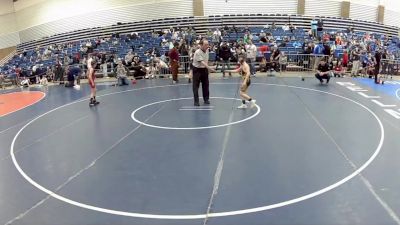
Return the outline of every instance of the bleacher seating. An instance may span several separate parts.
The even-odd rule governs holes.
[[[287,43],[285,47],[279,48],[287,54],[296,54],[301,53],[303,49],[301,47],[308,36],[306,32],[309,26],[309,18],[301,16],[291,16],[291,22],[298,27],[293,33],[281,29],[267,30],[263,28],[264,25],[272,23],[272,19],[277,25],[287,23],[287,15],[251,15],[258,20],[252,20],[249,16],[241,15],[223,15],[225,16],[195,17],[179,18],[150,21],[117,25],[111,27],[95,28],[89,30],[82,30],[73,32],[66,34],[61,34],[40,40],[22,44],[17,47],[18,51],[26,50],[26,58],[21,58],[16,54],[1,70],[6,71],[6,74],[14,74],[12,68],[17,65],[23,69],[28,70],[35,64],[39,64],[42,69],[54,65],[57,59],[62,60],[66,55],[71,56],[78,54],[81,46],[85,44],[88,40],[95,46],[95,40],[99,37],[108,37],[115,33],[120,33],[119,39],[113,38],[106,42],[102,43],[93,50],[94,52],[111,53],[117,54],[118,58],[124,58],[128,51],[133,47],[142,61],[148,60],[145,51],[154,47],[158,48],[162,56],[169,50],[168,47],[160,47],[161,40],[157,38],[152,38],[150,31],[154,29],[159,30],[163,28],[169,28],[169,24],[174,26],[178,23],[184,27],[190,25],[196,28],[197,33],[203,33],[210,28],[217,27],[221,27],[221,24],[230,26],[240,23],[248,25],[248,21],[252,21],[251,25],[259,25],[250,27],[251,33],[253,33],[256,41],[261,30],[270,32],[278,44],[282,43],[283,36],[295,39]],[[41,46],[39,50],[41,55],[50,44],[71,43],[72,47],[67,48],[63,51],[58,53],[54,57],[36,62],[37,53],[34,48]],[[391,51],[398,51],[400,43],[398,37],[394,37],[394,29],[383,25],[374,27],[374,33],[378,38],[382,33],[393,37],[393,41],[388,48]],[[346,29],[348,24],[349,20],[334,18],[325,18],[325,32],[335,32]],[[366,34],[374,24],[363,22],[359,22],[360,25],[354,35],[359,38]],[[133,40],[126,40],[126,35],[133,31],[146,31],[140,33],[140,38]],[[241,31],[237,34],[233,32],[224,37],[227,40],[233,41],[244,35]],[[344,52],[339,47],[335,52],[335,56],[339,56]],[[153,22],[159,22],[157,26],[149,27]],[[212,51],[210,59],[215,59],[215,55]],[[168,35],[165,39],[170,40],[172,35]],[[333,24],[335,20],[339,20],[342,22]],[[262,45],[255,41],[256,46]],[[115,40],[119,44],[114,44]]]

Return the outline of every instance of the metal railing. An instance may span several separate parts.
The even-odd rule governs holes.
[[[379,73],[384,76],[387,77],[397,76],[400,75],[400,60],[384,59],[382,59],[380,63],[380,71]]]

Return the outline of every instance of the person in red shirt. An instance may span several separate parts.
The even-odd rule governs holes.
[[[347,68],[349,59],[347,50],[345,50],[343,56],[342,62],[342,66],[343,66],[345,70],[343,71],[347,71]]]
[[[268,50],[268,46],[266,45],[262,45],[259,49],[263,56]]]
[[[334,77],[343,77],[344,73],[344,72],[341,60],[338,60],[336,65],[334,69]]]
[[[170,67],[173,79],[173,82],[174,84],[178,82],[178,78],[179,60],[179,53],[178,51],[179,43],[175,42],[177,43],[174,43],[174,47],[170,50],[169,55]]]

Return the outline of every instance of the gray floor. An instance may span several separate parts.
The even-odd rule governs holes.
[[[400,105],[400,100],[388,90],[397,87],[372,85],[369,80],[335,79],[328,85],[319,85],[315,79],[283,78],[253,78],[249,92],[257,101],[258,108],[242,110],[236,109],[240,102],[237,93],[239,79],[211,80],[211,107],[192,111],[191,86],[185,83],[171,86],[168,80],[142,80],[136,86],[116,87],[107,84],[99,85],[99,107],[89,108],[87,98],[89,91],[85,84],[80,91],[56,86],[47,88],[45,99],[35,105],[0,119],[0,224],[34,225],[123,224],[340,224],[400,224],[400,158],[399,121],[374,102],[335,82],[351,82],[367,90],[368,95],[379,95],[381,102]],[[136,119],[150,126],[137,123],[132,118],[132,112],[141,107],[134,115]],[[14,163],[10,154],[10,147],[13,142]],[[367,166],[359,175],[357,169]]]

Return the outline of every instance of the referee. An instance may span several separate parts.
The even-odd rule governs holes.
[[[200,49],[196,50],[193,57],[193,86],[194,102],[194,106],[200,106],[199,101],[199,96],[198,91],[200,84],[201,82],[202,84],[202,90],[203,94],[204,104],[208,105],[210,104],[209,99],[209,71],[214,72],[216,71],[208,66],[209,54],[209,44],[207,40],[201,40],[199,44],[200,44]]]

